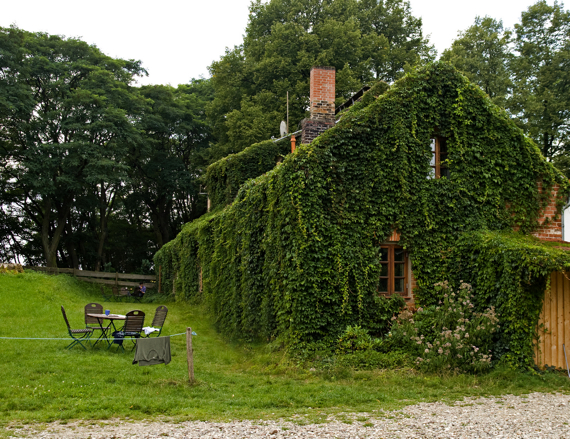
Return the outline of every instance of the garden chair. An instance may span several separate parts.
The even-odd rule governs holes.
[[[120,301],[123,297],[127,299],[131,297],[131,295],[128,288],[126,287],[119,289],[119,299]]]
[[[62,314],[68,329],[68,333],[73,340],[67,347],[66,349],[70,349],[77,344],[81,345],[85,350],[87,350],[83,343],[84,341],[88,341],[93,333],[93,329],[89,328],[81,329],[71,329],[65,310],[63,306],[61,307]]]
[[[155,333],[157,337],[160,336],[166,317],[169,309],[165,306],[160,306],[156,308],[154,317],[151,326],[153,328],[158,328],[159,330],[157,334],[156,331],[150,333],[145,337],[149,337]]]
[[[134,310],[128,312],[126,315],[125,323],[121,330],[113,333],[115,339],[113,343],[120,345],[118,349],[125,351],[124,346],[124,339],[128,337],[130,338],[134,345],[132,351],[136,346],[136,339],[141,337],[141,333],[143,329],[145,314],[142,310]]]
[[[113,294],[111,293],[112,294],[107,293],[104,286],[102,284],[100,287],[101,294],[103,301],[111,301],[113,298]]]
[[[115,301],[120,301],[119,291],[118,287],[114,286],[112,288],[112,296]]]
[[[97,318],[88,316],[88,314],[103,314],[103,305],[96,303],[89,303],[84,307],[85,321],[86,328],[90,328],[94,330],[100,330],[102,329]]]
[[[98,319],[94,317],[88,316],[88,314],[103,314],[103,305],[96,303],[89,303],[84,308],[85,320],[86,328],[90,328],[94,331],[98,330],[103,332],[106,328],[102,327]]]

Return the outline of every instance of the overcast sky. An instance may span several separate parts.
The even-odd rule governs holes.
[[[5,27],[15,24],[20,28],[30,31],[39,31],[79,38],[98,47],[108,55],[120,58],[142,60],[143,66],[149,71],[149,76],[140,80],[142,84],[168,84],[175,85],[188,82],[192,78],[209,77],[207,66],[224,54],[225,48],[240,44],[247,24],[249,0],[163,0],[159,1],[137,0],[99,0],[95,2],[76,0],[0,0],[0,26]],[[411,0],[412,14],[423,18],[424,35],[431,35],[430,39],[440,54],[444,49],[448,48],[459,30],[463,30],[470,26],[477,15],[502,19],[505,27],[511,27],[520,20],[521,13],[537,0],[481,0],[473,1],[443,0]]]

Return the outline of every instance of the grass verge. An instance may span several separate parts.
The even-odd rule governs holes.
[[[329,414],[345,412],[370,412],[396,409],[419,402],[460,400],[465,397],[540,392],[569,392],[570,380],[559,374],[531,375],[500,369],[485,375],[428,375],[409,370],[354,371],[348,368],[308,370],[288,365],[282,359],[282,353],[267,353],[264,346],[229,343],[218,334],[203,309],[186,303],[166,303],[169,311],[163,335],[181,333],[189,326],[199,335],[193,338],[197,384],[189,386],[184,336],[171,338],[172,362],[168,365],[145,367],[132,365],[133,353],[115,353],[100,345],[85,351],[79,347],[65,350],[68,341],[18,340],[0,340],[2,363],[0,370],[0,425],[8,425],[76,419],[99,420],[114,418],[133,419],[214,420],[291,418],[294,414],[306,415],[305,420],[320,422]],[[68,337],[60,309],[64,305],[73,328],[83,327],[83,306],[90,302],[101,302],[99,287],[65,275],[53,276],[30,272],[16,275],[0,274],[0,337]],[[144,310],[150,322],[157,304],[103,303],[104,308],[123,314],[132,309]]]

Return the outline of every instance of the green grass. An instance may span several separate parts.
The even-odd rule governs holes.
[[[440,400],[455,401],[467,396],[498,395],[507,393],[520,394],[533,391],[566,392],[570,391],[570,381],[562,375],[553,373],[536,376],[509,371],[498,371],[482,376],[463,375],[453,376],[425,375],[408,370],[359,372],[344,368],[321,371],[311,371],[292,366],[284,360],[282,352],[267,353],[264,346],[229,343],[217,333],[202,308],[185,303],[164,303],[170,308],[163,335],[184,332],[189,325],[199,335],[193,338],[197,384],[189,386],[184,336],[171,338],[172,362],[166,366],[141,367],[132,363],[133,353],[116,353],[99,346],[85,351],[79,347],[66,351],[67,341],[0,340],[0,424],[18,425],[24,423],[74,419],[143,418],[200,419],[269,419],[304,414],[313,422],[323,420],[326,414],[345,412],[372,412],[382,409],[397,409],[409,404]],[[101,302],[98,286],[85,283],[68,276],[47,276],[36,272],[14,275],[0,275],[0,337],[68,337],[60,309],[64,305],[73,328],[83,327],[83,306],[90,302]],[[104,303],[104,308],[123,314],[132,309],[142,309],[151,320],[157,304]]]

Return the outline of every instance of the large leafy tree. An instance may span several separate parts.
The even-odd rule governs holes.
[[[2,204],[13,206],[32,222],[34,231],[40,238],[43,255],[48,266],[56,266],[58,247],[77,199],[89,188],[99,187],[104,193],[109,184],[126,174],[124,158],[133,144],[137,143],[139,134],[131,119],[141,102],[130,86],[134,76],[143,73],[139,62],[114,59],[103,54],[95,47],[78,40],[39,33],[31,33],[13,27],[0,29],[0,174],[4,188]]]
[[[289,91],[290,132],[306,116],[309,96],[309,72],[313,65],[335,66],[337,73],[337,98],[341,101],[368,84],[378,80],[393,81],[402,75],[408,67],[433,58],[433,50],[422,35],[421,20],[412,16],[408,2],[403,0],[272,0],[267,3],[255,0],[250,7],[250,16],[243,44],[227,51],[223,57],[211,65],[212,81],[216,94],[215,99],[209,107],[209,113],[218,142],[217,156],[238,151],[251,144],[278,134],[279,121],[286,116],[286,96]]]
[[[568,139],[570,123],[570,12],[566,11],[556,1],[552,7],[543,0],[531,6],[527,11],[523,12],[521,22],[515,25],[515,46],[517,55],[513,63],[514,92],[510,109],[541,148],[544,156],[551,159],[562,154],[566,155],[570,152]]]
[[[143,219],[148,218],[153,230],[157,247],[161,247],[178,233],[183,225],[205,212],[206,198],[200,195],[200,183],[199,178],[205,169],[206,161],[204,155],[211,142],[211,132],[206,120],[205,109],[207,103],[212,100],[213,91],[209,80],[199,79],[177,87],[159,85],[145,86],[141,87],[140,92],[148,104],[138,124],[142,133],[142,144],[129,155],[129,193],[126,200],[126,207]]]
[[[494,103],[502,107],[507,106],[507,99],[512,91],[512,80],[510,66],[513,56],[510,50],[511,33],[508,29],[504,29],[502,22],[489,17],[477,17],[474,24],[464,31],[460,32],[459,36],[452,44],[451,48],[444,51],[440,59],[449,62],[464,73],[473,82],[477,84],[487,93]]]
[[[499,106],[504,106],[526,132],[536,141],[545,157],[553,161],[570,175],[570,145],[568,139],[570,124],[570,13],[556,2],[551,6],[540,0],[522,13],[520,22],[515,25],[514,33],[503,28],[502,23],[488,17],[476,19],[475,23],[458,37],[450,49],[444,52],[442,59],[451,63],[479,85]]]

